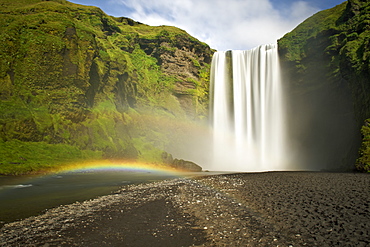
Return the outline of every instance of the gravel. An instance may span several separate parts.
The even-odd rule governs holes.
[[[177,179],[138,185],[129,185],[109,195],[48,210],[44,214],[4,225],[0,230],[0,246],[370,246],[370,174],[350,173],[280,172],[247,173],[211,176],[191,179]]]

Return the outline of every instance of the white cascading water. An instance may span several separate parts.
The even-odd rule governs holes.
[[[282,170],[286,169],[284,162],[285,154],[285,137],[286,133],[284,122],[285,117],[283,100],[284,100],[281,80],[277,44],[263,45],[248,51],[238,51],[216,52],[212,60],[211,79],[211,96],[213,133],[213,170],[232,171],[263,171]]]

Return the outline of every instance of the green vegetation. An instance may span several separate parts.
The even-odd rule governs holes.
[[[337,23],[346,8],[348,2],[345,2],[340,5],[334,8],[322,11],[314,15],[306,20],[291,32],[286,34],[283,38],[279,40],[279,49],[283,51],[285,55],[287,60],[292,61],[298,62],[307,56],[307,52],[309,52],[309,50],[314,48],[309,46],[310,40],[317,38],[324,33],[330,32],[335,33],[342,28],[343,23]]]
[[[79,149],[70,145],[62,144],[50,144],[43,142],[24,142],[16,140],[6,142],[0,141],[0,156],[2,157],[0,165],[2,174],[15,174],[36,173],[52,169],[56,169],[58,166],[80,161],[102,159],[102,153],[98,151],[82,150]]]
[[[162,133],[152,124],[136,125],[136,121],[143,122],[149,112],[165,122],[179,119],[194,121],[204,117],[207,113],[209,65],[212,52],[207,45],[197,40],[178,28],[165,26],[153,27],[138,23],[128,18],[116,18],[108,16],[99,9],[75,4],[62,0],[24,0],[20,1],[0,0],[0,43],[0,141],[1,149],[0,174],[18,174],[47,169],[68,162],[99,158],[136,159],[161,162],[160,154],[169,142],[166,135]],[[176,86],[188,80],[174,68],[170,71],[165,69],[168,63],[176,64],[177,57],[186,58],[194,76],[194,88],[191,92],[175,91]],[[194,104],[182,104],[177,95],[186,94]],[[161,138],[160,143],[152,141]]]
[[[367,120],[366,120],[365,124],[362,128],[361,131],[363,138],[362,145],[360,149],[360,156],[357,160],[356,165],[356,167],[359,171],[370,172],[370,119],[369,119]]]
[[[358,99],[355,104],[356,110],[358,114],[358,121],[362,122],[370,116],[370,99],[368,98],[369,86],[368,79],[370,64],[370,3],[367,1],[355,0],[349,0],[331,9],[319,12],[308,19],[290,33],[286,34],[283,38],[279,40],[279,48],[285,62],[294,66],[298,77],[303,76],[307,71],[316,69],[320,71],[326,70],[329,81],[338,80],[339,77],[349,81],[354,98]],[[365,102],[366,106],[362,107]]]
[[[339,55],[338,53],[344,44],[344,38],[347,35],[348,23],[342,20],[347,7],[347,1],[333,8],[322,11],[307,19],[291,32],[286,34],[284,37],[279,40],[279,49],[285,63],[289,63],[288,67],[296,73],[295,77],[302,77],[306,73],[317,70],[317,74],[330,72],[328,80],[335,80],[339,76]],[[299,82],[303,80],[302,78],[296,80]]]

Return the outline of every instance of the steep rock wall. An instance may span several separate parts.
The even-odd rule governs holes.
[[[368,1],[351,0],[331,9],[320,12],[308,19],[291,32],[279,40],[280,53],[285,73],[285,79],[289,81],[289,90],[293,91],[290,101],[291,105],[290,116],[292,121],[293,144],[297,149],[293,149],[305,156],[306,166],[318,169],[328,169],[349,170],[354,168],[355,161],[358,156],[358,149],[360,145],[360,127],[366,118],[370,117],[370,106],[368,98],[369,92],[369,71],[368,44],[370,25],[369,5]]]

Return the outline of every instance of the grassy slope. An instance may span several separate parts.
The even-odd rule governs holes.
[[[25,173],[45,169],[71,161],[102,158],[123,158],[147,160],[160,163],[160,154],[169,142],[165,134],[154,130],[154,126],[142,120],[147,112],[166,119],[187,118],[177,99],[173,95],[173,88],[178,77],[163,73],[155,58],[148,56],[140,46],[140,40],[154,40],[165,38],[173,46],[168,49],[176,49],[178,39],[197,43],[199,47],[209,48],[190,36],[185,31],[172,27],[153,27],[136,23],[129,19],[109,17],[96,7],[89,7],[73,4],[63,0],[46,1],[28,0],[20,1],[0,0],[0,41],[2,45],[0,49],[0,125],[0,173],[6,174]],[[197,81],[199,90],[193,91],[194,99],[201,101],[206,95],[207,72]],[[200,106],[198,114],[204,115],[206,110]],[[209,65],[200,61],[204,72]]]

